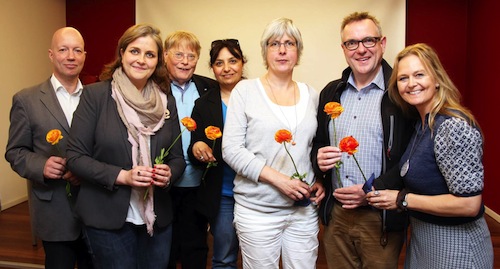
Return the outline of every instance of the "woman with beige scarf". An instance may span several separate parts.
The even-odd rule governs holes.
[[[83,221],[88,242],[93,255],[95,268],[166,268],[170,252],[172,215],[169,188],[183,172],[185,167],[182,151],[181,143],[175,143],[161,164],[155,164],[155,158],[159,156],[162,148],[167,149],[173,144],[180,131],[175,103],[169,89],[166,72],[164,65],[162,43],[159,30],[151,25],[141,24],[131,27],[123,34],[118,43],[116,60],[107,66],[99,78],[103,81],[88,86],[84,89],[79,106],[75,112],[67,152],[69,169],[82,179],[81,189],[75,205],[76,212]]]

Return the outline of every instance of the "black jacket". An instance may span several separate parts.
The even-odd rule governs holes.
[[[413,131],[413,123],[405,117],[400,109],[389,99],[388,93],[386,90],[381,102],[381,114],[384,140],[381,176],[375,180],[374,185],[376,189],[401,189],[403,184],[399,177],[389,176],[393,173],[397,173],[398,169],[398,163],[407,146]],[[311,158],[317,179],[323,179],[326,195],[319,208],[320,219],[324,225],[328,225],[332,208],[335,201],[331,179],[332,171],[322,172],[317,163],[317,153],[319,148],[330,145],[328,125],[331,118],[326,113],[322,113],[325,104],[332,101],[339,102],[342,92],[346,89],[347,81],[351,72],[351,68],[346,68],[342,74],[342,78],[331,82],[321,91],[317,115],[318,127],[315,139],[313,141],[313,149],[311,153]],[[404,227],[404,215],[393,211],[387,211],[386,231],[402,230]],[[384,59],[382,63],[385,85],[387,89],[392,69]]]

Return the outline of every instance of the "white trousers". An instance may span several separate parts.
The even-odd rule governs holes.
[[[311,205],[304,207],[294,207],[291,214],[284,215],[280,212],[274,214],[258,212],[240,205],[236,204],[234,212],[234,222],[239,241],[242,254],[243,269],[275,269],[279,268],[280,255],[282,260],[282,268],[287,269],[312,269],[316,268],[316,263],[319,243],[318,238],[319,227],[318,216],[315,206]]]

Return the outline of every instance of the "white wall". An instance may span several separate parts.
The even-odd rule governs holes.
[[[21,178],[10,168],[10,164],[4,158],[6,145],[8,137],[9,113],[12,102],[12,96],[21,89],[38,83],[49,78],[51,71],[51,66],[48,54],[53,31],[66,25],[65,0],[0,0],[0,34],[2,42],[2,48],[0,52],[0,76],[2,96],[0,100],[0,125],[4,126],[0,130],[0,203],[3,210],[27,199],[26,180]]]
[[[293,20],[301,31],[304,43],[304,52],[300,64],[295,70],[295,80],[305,82],[309,84],[319,91],[330,81],[339,77],[342,70],[347,66],[340,45],[340,23],[345,16],[355,11],[368,11],[377,17],[382,24],[383,34],[387,36],[387,47],[385,57],[391,65],[396,54],[405,47],[405,18],[406,0],[358,0],[354,1],[336,0],[281,0],[277,1],[261,0],[214,0],[210,1],[202,0],[177,1],[165,0],[142,0],[136,2],[136,23],[146,22],[154,24],[161,29],[163,38],[169,33],[176,30],[185,30],[193,32],[200,40],[202,47],[202,54],[198,63],[196,73],[213,78],[213,74],[208,65],[210,44],[215,39],[234,38],[239,39],[242,49],[248,60],[245,75],[249,78],[258,77],[265,73],[259,42],[263,31],[268,22],[277,17],[287,17]]]

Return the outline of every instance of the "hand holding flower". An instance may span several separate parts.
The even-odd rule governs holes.
[[[44,168],[44,175],[54,175],[56,179],[65,179],[64,176],[66,172],[66,161],[63,157],[61,150],[59,148],[58,144],[63,137],[62,132],[58,129],[53,129],[48,131],[46,135],[46,141],[55,147],[57,152],[57,157],[51,156],[47,161]],[[66,193],[68,198],[72,197],[70,181],[66,181]],[[53,177],[47,177],[50,178],[55,178]]]
[[[335,119],[339,117],[342,113],[344,110],[340,103],[336,102],[328,102],[324,107],[324,112],[331,117],[332,121],[333,131],[333,144],[336,148],[337,146],[337,135],[336,130]],[[335,163],[334,168],[333,168],[336,174],[337,182],[339,188],[343,187],[340,177],[340,174],[339,169],[342,164],[340,160]]]
[[[296,172],[291,175],[290,179],[299,179],[303,183],[307,184],[308,187],[306,192],[296,191],[292,191],[291,195],[286,193],[289,197],[293,197],[292,199],[296,200],[295,205],[298,206],[308,206],[311,202],[309,198],[311,191],[309,184],[305,180],[308,173],[300,174],[298,170],[295,162],[291,154],[286,145],[286,143],[291,143],[292,146],[296,144],[293,141],[293,137],[290,131],[283,129],[279,129],[275,134],[275,141],[283,145],[286,152],[290,158],[294,167],[295,171]],[[297,187],[292,189],[296,189],[295,190],[299,189],[299,185]]]
[[[209,126],[205,128],[205,134],[208,139],[213,141],[212,147],[211,149],[212,153],[215,147],[216,141],[216,140],[221,137],[222,137],[222,134],[221,129],[215,126]],[[201,179],[204,184],[205,184],[205,178],[206,174],[208,171],[208,169],[214,166],[218,166],[216,161],[209,161],[203,174]]]

